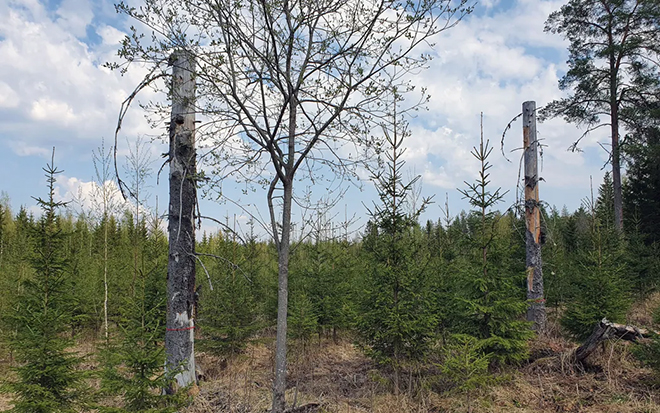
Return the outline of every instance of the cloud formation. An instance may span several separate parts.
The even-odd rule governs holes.
[[[537,108],[562,95],[556,84],[566,69],[567,45],[561,37],[542,31],[548,14],[562,6],[563,1],[518,0],[511,8],[485,7],[488,11],[469,16],[455,27],[439,35],[433,47],[425,50],[433,56],[429,69],[411,78],[414,84],[426,88],[431,97],[427,111],[412,120],[412,135],[408,141],[409,150],[406,154],[407,164],[421,174],[428,192],[451,191],[476,177],[478,164],[470,154],[472,147],[478,144],[480,132],[480,112],[484,115],[484,135],[494,149],[490,159],[492,184],[514,190],[517,181],[520,151],[509,152],[522,146],[522,125],[519,119],[506,134],[505,152],[509,162],[500,154],[500,142],[503,131],[510,120],[520,112],[523,101],[536,100]],[[589,176],[593,175],[596,182],[602,177],[601,164],[592,160],[600,158],[597,142],[606,136],[594,134],[583,142],[584,152],[569,153],[565,150],[580,136],[581,131],[559,119],[555,119],[538,125],[539,136],[544,146],[541,192],[551,196],[561,188],[580,188],[586,192],[589,187]],[[561,207],[565,202],[572,208],[579,206],[579,199],[569,200],[555,196],[546,200]],[[513,202],[513,192],[508,201]],[[460,209],[467,206],[459,203]]]
[[[510,120],[520,112],[523,100],[536,100],[538,107],[561,96],[556,83],[566,69],[566,43],[558,36],[543,32],[543,24],[548,15],[563,4],[565,0],[486,0],[477,5],[478,10],[455,27],[441,34],[423,51],[434,56],[429,69],[410,76],[413,83],[426,89],[431,96],[427,111],[420,111],[411,121],[406,158],[408,168],[423,177],[425,194],[451,192],[450,200],[459,198],[454,189],[475,178],[477,165],[470,153],[480,135],[480,112],[484,113],[484,134],[494,148],[491,160],[493,185],[514,189],[518,178],[518,152],[509,153],[521,145],[521,124],[516,122],[507,135],[505,148],[509,162],[500,155],[499,145],[502,132]],[[108,1],[64,0],[55,6],[36,0],[9,0],[0,4],[0,55],[4,56],[0,70],[0,142],[15,157],[49,157],[54,143],[67,162],[87,162],[88,167],[77,168],[77,176],[91,176],[92,167],[90,152],[99,145],[101,136],[109,139],[113,136],[120,104],[145,75],[144,69],[134,65],[124,77],[103,67],[103,62],[117,60],[116,52],[129,23],[114,15]],[[605,154],[596,143],[606,135],[596,133],[584,141],[584,153],[569,153],[565,150],[582,132],[558,119],[539,125],[539,135],[544,145],[542,196],[545,188],[549,203],[577,208],[580,196],[565,198],[566,188],[587,194],[590,174],[599,183]],[[125,119],[120,145],[125,146],[125,136],[133,140],[140,134],[159,135],[164,130],[151,130],[141,111],[135,108]],[[89,193],[91,182],[71,177],[62,187],[65,193],[81,188]],[[354,210],[363,214],[362,203],[371,204],[364,193],[356,193]],[[141,101],[165,99],[148,90],[141,95]],[[156,155],[164,150],[154,144],[150,149]],[[9,165],[6,154],[0,154],[0,162]],[[453,210],[465,208],[465,203],[456,202]],[[6,187],[11,196],[21,188]],[[430,218],[436,218],[437,210],[433,209]]]

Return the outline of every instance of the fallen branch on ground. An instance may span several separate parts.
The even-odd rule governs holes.
[[[610,322],[604,317],[596,326],[594,330],[587,340],[579,347],[575,350],[575,362],[582,363],[597,347],[603,341],[615,338],[636,342],[638,340],[644,338],[649,338],[653,335],[659,333],[647,329]]]

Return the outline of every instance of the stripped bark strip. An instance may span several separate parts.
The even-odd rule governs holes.
[[[527,320],[533,323],[533,329],[539,332],[545,331],[546,317],[543,283],[540,239],[541,233],[541,226],[539,205],[538,142],[536,130],[536,109],[534,101],[523,102],[523,129],[525,200],[526,238],[527,295],[529,306],[527,314]]]

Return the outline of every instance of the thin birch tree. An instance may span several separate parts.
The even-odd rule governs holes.
[[[104,337],[106,341],[109,339],[108,326],[108,269],[109,255],[108,232],[109,217],[117,212],[119,207],[117,200],[119,193],[118,189],[111,180],[112,178],[112,157],[113,147],[106,150],[104,140],[101,145],[96,151],[93,151],[93,162],[95,170],[95,174],[96,184],[94,188],[95,192],[94,203],[97,203],[96,208],[100,213],[100,223],[103,233],[103,255],[102,259],[104,292],[103,309],[104,316],[103,320]]]

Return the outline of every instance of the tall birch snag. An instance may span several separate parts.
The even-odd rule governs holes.
[[[523,128],[525,199],[526,241],[526,263],[527,285],[527,297],[530,302],[527,314],[527,320],[533,322],[533,329],[541,333],[545,328],[546,318],[542,271],[541,248],[540,242],[541,226],[539,205],[538,148],[538,142],[536,130],[536,106],[534,101],[523,102]]]
[[[195,383],[194,337],[194,324],[193,315],[195,276],[195,250],[194,215],[196,198],[195,177],[196,166],[195,137],[195,82],[193,74],[195,67],[194,56],[178,49],[171,56],[170,63],[173,67],[172,84],[172,110],[171,114],[169,160],[170,166],[169,185],[169,218],[168,222],[169,248],[167,287],[168,292],[166,333],[165,337],[166,369],[171,372],[177,371],[174,377],[179,388],[188,386]],[[170,388],[167,392],[174,392],[176,388]]]

